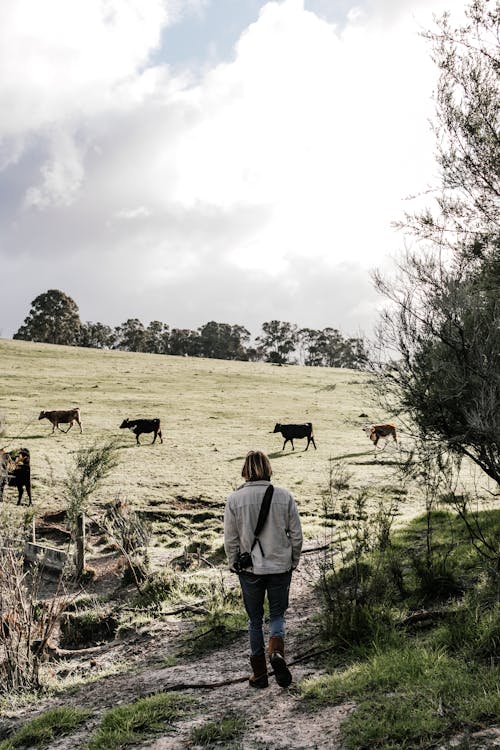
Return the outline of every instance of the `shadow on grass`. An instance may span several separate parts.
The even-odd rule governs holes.
[[[5,440],[9,443],[11,443],[15,441],[30,440],[42,439],[48,436],[46,435],[23,435],[21,436],[5,436]]]
[[[336,461],[353,458],[358,457],[373,455],[373,451],[364,451],[361,452],[346,454],[338,456],[333,456],[329,459],[332,461]],[[356,462],[363,464],[373,463],[367,461],[365,462]]]
[[[371,460],[367,461],[359,461],[353,462],[353,465],[361,466],[366,465],[395,466],[400,466],[401,462],[397,460],[383,460],[375,457]]]
[[[290,451],[286,453],[281,452],[276,452],[267,454],[269,459],[275,460],[276,459],[294,455],[300,455],[306,451]],[[243,455],[239,456],[229,459],[228,458],[228,462],[240,461],[244,461],[247,455]]]

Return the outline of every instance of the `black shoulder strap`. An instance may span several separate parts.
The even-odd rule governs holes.
[[[260,509],[257,524],[254,533],[254,540],[252,546],[252,550],[258,540],[257,538],[261,532],[264,526],[267,519],[272,499],[274,489],[273,485],[269,485],[266,490],[264,495]],[[259,543],[260,546],[260,540]]]

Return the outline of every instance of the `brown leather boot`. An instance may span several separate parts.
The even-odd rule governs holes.
[[[250,657],[250,662],[252,667],[253,673],[249,680],[250,687],[258,688],[268,688],[268,677],[266,659],[265,654],[261,654],[259,655]]]
[[[275,678],[280,687],[288,687],[292,681],[292,676],[286,664],[284,656],[284,642],[282,638],[278,636],[272,636],[270,639],[268,648],[270,663],[273,669]]]

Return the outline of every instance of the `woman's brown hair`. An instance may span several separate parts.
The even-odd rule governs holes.
[[[272,474],[272,468],[268,456],[264,453],[260,451],[249,451],[245,459],[241,474],[245,481],[253,481],[264,480],[269,481]]]

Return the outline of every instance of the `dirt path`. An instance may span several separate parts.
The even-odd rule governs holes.
[[[92,716],[82,731],[53,743],[53,750],[73,750],[82,746],[97,726],[103,713],[116,706],[130,703],[137,699],[160,691],[177,690],[179,685],[207,684],[207,688],[186,688],[179,691],[194,698],[198,704],[189,717],[176,723],[172,732],[143,742],[134,747],[152,750],[178,750],[197,747],[190,743],[189,736],[192,728],[231,714],[247,720],[247,729],[240,743],[232,747],[244,750],[334,750],[339,747],[340,738],[339,725],[352,707],[344,706],[327,708],[313,714],[304,711],[303,705],[293,688],[294,684],[312,674],[318,674],[311,662],[303,661],[292,667],[294,682],[289,690],[281,689],[271,676],[269,689],[257,690],[250,688],[246,678],[249,674],[248,639],[245,633],[225,648],[183,661],[177,659],[175,666],[164,666],[166,658],[177,652],[180,637],[185,636],[192,626],[188,621],[151,622],[134,636],[105,649],[101,653],[78,659],[66,665],[67,669],[82,675],[126,663],[126,671],[99,679],[90,684],[82,685],[52,699],[44,699],[37,706],[37,714],[57,705],[68,705],[90,709]],[[287,622],[287,654],[290,662],[314,647],[314,629],[313,618],[318,606],[306,572],[297,571],[293,578]],[[0,721],[4,728],[18,726],[34,716],[33,709],[2,717]],[[235,683],[218,687],[208,687],[225,682],[240,679]]]

